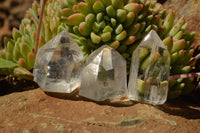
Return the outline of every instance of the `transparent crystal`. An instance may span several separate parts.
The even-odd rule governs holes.
[[[34,79],[44,91],[49,92],[65,93],[69,93],[76,89],[80,84],[80,76],[83,65],[84,60],[82,51],[67,31],[63,31],[47,43],[42,47],[39,50],[36,56],[36,60],[35,61],[33,75],[34,73]]]
[[[126,62],[125,60],[117,51],[106,45],[104,45],[95,51],[88,57],[86,62],[85,67],[82,72],[82,79],[79,94],[80,95],[93,100],[97,101],[101,101],[112,98],[119,98],[125,96],[127,93],[127,79],[126,66]]]
[[[149,33],[139,45],[133,53],[132,57],[132,61],[129,80],[128,89],[128,94],[129,98],[133,100],[140,101],[152,104],[162,104],[166,101],[167,97],[168,89],[168,80],[170,72],[170,55],[168,51],[155,31],[151,30]]]

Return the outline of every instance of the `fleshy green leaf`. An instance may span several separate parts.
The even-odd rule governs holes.
[[[0,69],[3,68],[12,68],[17,66],[17,64],[11,61],[4,59],[0,58]]]

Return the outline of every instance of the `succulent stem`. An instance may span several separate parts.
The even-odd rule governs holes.
[[[200,77],[200,72],[198,73],[193,73],[183,74],[177,75],[173,75],[169,77],[169,80],[173,80],[181,78],[191,78]]]
[[[191,65],[196,61],[200,59],[200,53],[194,57],[188,64],[189,65]]]
[[[44,10],[47,0],[43,0],[42,7],[42,9],[40,15],[38,26],[37,33],[35,46],[34,51],[34,53],[37,53],[39,42],[40,32],[42,23],[43,13],[44,15]]]

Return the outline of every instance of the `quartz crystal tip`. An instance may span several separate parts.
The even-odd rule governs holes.
[[[115,98],[119,98],[125,96],[127,93],[127,81],[126,66],[126,62],[124,58],[114,49],[106,45],[105,45],[94,51],[91,55],[88,56],[85,66],[82,72],[82,79],[79,94],[80,95],[87,98],[97,101],[102,101],[108,99]]]
[[[34,79],[43,90],[47,92],[68,93],[72,92],[74,90],[79,86],[80,86],[80,74],[82,70],[82,65],[84,60],[82,51],[67,31],[63,31],[56,36],[48,42],[42,47],[39,50],[36,56],[33,73],[34,75]]]
[[[166,101],[167,97],[168,89],[168,80],[170,72],[170,56],[169,52],[165,46],[156,32],[152,30],[149,33],[142,41],[135,50],[132,55],[132,59],[130,73],[128,88],[128,97],[133,100],[140,101],[152,104],[162,104]]]

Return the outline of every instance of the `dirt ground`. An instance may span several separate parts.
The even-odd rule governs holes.
[[[0,0],[0,50],[3,46],[3,38],[6,37],[11,37],[11,32],[13,28],[14,27],[18,28],[21,22],[21,20],[24,16],[26,12],[27,9],[31,7],[31,5],[34,0]]]

